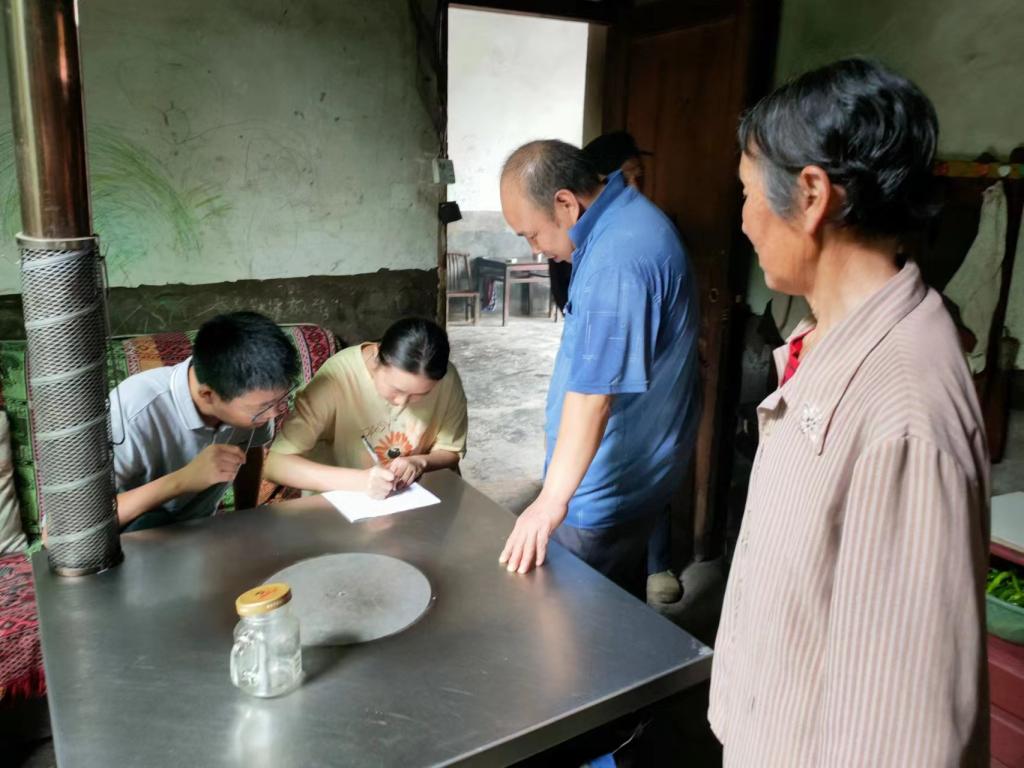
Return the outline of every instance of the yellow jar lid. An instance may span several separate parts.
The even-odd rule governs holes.
[[[249,590],[238,597],[236,601],[236,608],[238,615],[244,617],[264,614],[277,608],[291,601],[291,594],[290,585],[283,583],[271,583],[259,586]]]

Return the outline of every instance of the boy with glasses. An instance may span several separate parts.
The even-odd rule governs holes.
[[[288,398],[300,369],[297,353],[283,332],[271,319],[250,311],[216,316],[201,326],[194,342],[192,356],[177,365],[145,371],[123,381],[110,395],[119,522],[124,530],[137,530],[213,515],[230,482],[234,485],[237,509],[256,505],[265,446],[273,440],[273,419],[287,409]]]

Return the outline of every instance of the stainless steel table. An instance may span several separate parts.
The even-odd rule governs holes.
[[[34,562],[53,734],[60,767],[136,768],[231,766],[496,766],[514,762],[709,678],[711,650],[553,544],[548,565],[525,577],[506,573],[496,556],[515,519],[451,472],[430,474],[423,483],[443,500],[441,505],[351,525],[319,496],[123,536],[125,562],[111,571],[77,580],[52,576],[41,552]],[[307,679],[299,690],[281,699],[255,700],[234,689],[227,676],[236,596],[285,566],[303,558],[343,551],[376,552],[402,558],[424,571],[433,586],[436,602],[416,625],[390,638],[358,646],[304,649]]]

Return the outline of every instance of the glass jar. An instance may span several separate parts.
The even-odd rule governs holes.
[[[299,621],[290,611],[291,590],[287,584],[275,583],[260,586],[246,592],[236,599],[236,610],[241,619],[234,629],[234,642],[230,658],[231,681],[244,692],[259,697],[274,697],[290,692],[301,682],[302,668]]]

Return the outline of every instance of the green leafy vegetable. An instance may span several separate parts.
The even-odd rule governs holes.
[[[1024,607],[1024,589],[1018,576],[1013,570],[1001,570],[990,568],[987,579],[987,593],[1003,601],[1019,607]]]

